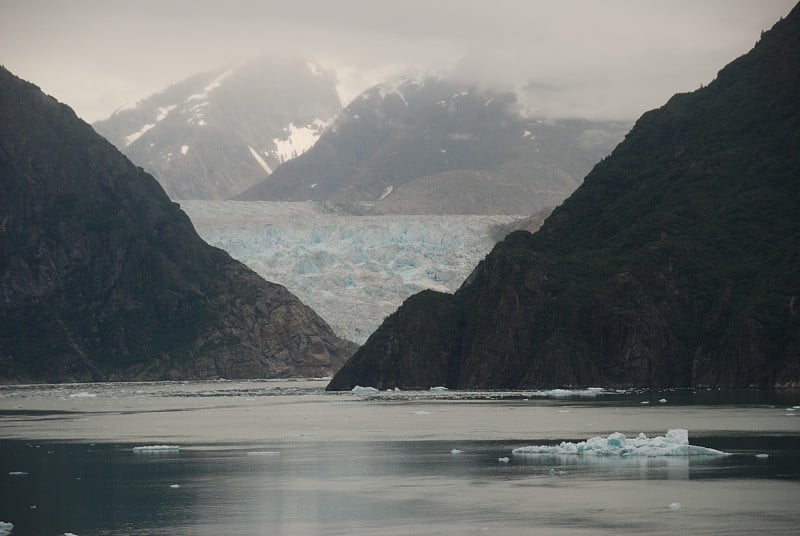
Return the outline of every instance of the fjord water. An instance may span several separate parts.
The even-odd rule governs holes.
[[[388,392],[366,395],[323,392],[325,381],[306,380],[29,386],[0,387],[0,521],[14,523],[14,534],[134,535],[301,534],[662,534],[682,532],[701,534],[794,534],[800,522],[800,395],[797,391],[549,392]],[[688,428],[690,443],[725,451],[727,456],[614,458],[566,456],[514,456],[511,449],[526,445],[579,441],[612,433],[662,435],[674,428]],[[133,446],[172,445],[178,449],[134,453]]]

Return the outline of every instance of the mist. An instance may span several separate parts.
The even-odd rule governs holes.
[[[794,1],[709,0],[705,2],[620,0],[608,1],[499,0],[494,2],[460,1],[363,2],[358,0],[285,2],[238,0],[227,2],[187,1],[119,3],[93,0],[78,3],[12,0],[0,4],[0,41],[4,66],[66,103],[87,121],[102,119],[121,106],[143,98],[192,74],[263,54],[309,59],[336,71],[341,101],[345,104],[366,87],[403,71],[432,69],[449,72],[465,80],[495,87],[515,89],[529,114],[546,117],[577,117],[630,120],[666,101],[673,93],[692,90],[711,81],[722,66],[751,48],[761,33],[789,11]]]

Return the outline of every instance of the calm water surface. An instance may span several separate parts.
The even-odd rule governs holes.
[[[547,397],[544,393],[382,393],[377,396],[323,393],[324,381],[270,382],[255,381],[0,387],[0,521],[14,523],[13,535],[158,535],[277,534],[665,534],[679,531],[697,534],[797,534],[800,520],[800,410],[800,392],[785,391],[604,393],[596,396]],[[615,459],[566,456],[513,456],[510,451],[517,446],[582,440],[611,433],[662,435],[670,428],[688,428],[691,443],[726,451],[729,456]],[[179,445],[177,451],[135,453],[132,447],[159,444]]]

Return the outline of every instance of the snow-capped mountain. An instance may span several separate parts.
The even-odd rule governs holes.
[[[304,152],[313,145],[325,127],[342,108],[336,91],[336,75],[309,62],[260,58],[212,72],[197,75],[176,84],[135,104],[116,111],[112,116],[92,126],[134,162],[155,176],[173,199],[225,199],[265,179],[278,166]]]
[[[524,117],[513,93],[488,90],[458,82],[443,76],[426,75],[405,77],[370,88],[348,105],[306,154],[277,168],[269,178],[236,197],[242,200],[322,201],[350,210],[384,213],[529,214],[558,204],[578,186],[586,172],[622,138],[628,124],[575,120],[553,121]]]

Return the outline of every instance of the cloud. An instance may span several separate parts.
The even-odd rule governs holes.
[[[631,119],[665,101],[672,93],[690,90],[710,81],[720,67],[751,48],[760,33],[792,8],[794,0],[708,0],[702,1],[594,0],[452,0],[391,2],[382,0],[255,1],[168,0],[53,2],[42,0],[6,0],[0,4],[0,44],[6,66],[74,107],[85,119],[97,120],[129,101],[135,101],[191,74],[262,53],[309,58],[340,71],[342,93],[348,98],[379,78],[409,65],[451,69],[465,79],[502,87],[526,88],[521,100],[534,113],[550,116],[572,115]]]

